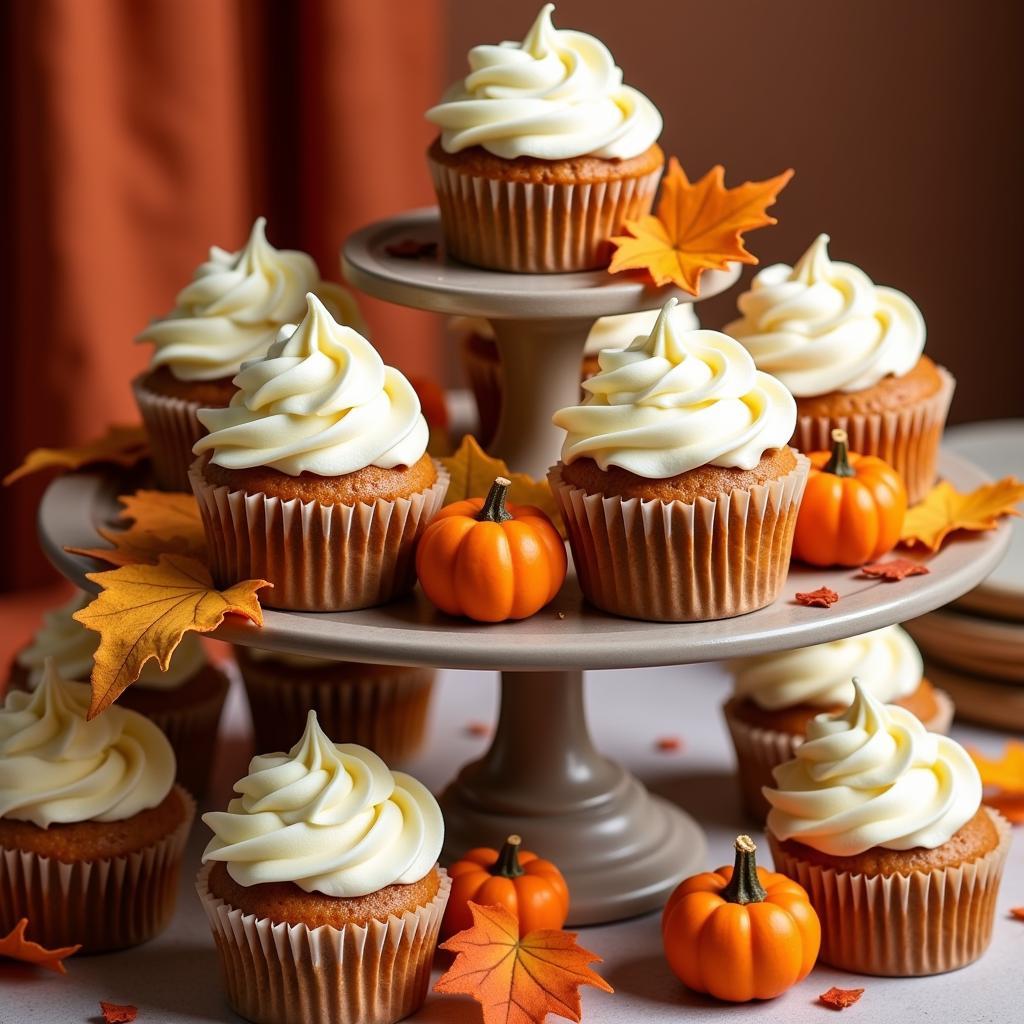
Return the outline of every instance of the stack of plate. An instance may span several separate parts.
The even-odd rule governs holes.
[[[1016,521],[1008,555],[984,583],[951,605],[905,624],[923,652],[930,681],[952,694],[959,717],[1000,728],[1024,731],[1024,522]],[[1024,420],[1003,420],[959,426],[947,430],[942,446],[980,466],[995,480],[1011,474],[1024,479]]]

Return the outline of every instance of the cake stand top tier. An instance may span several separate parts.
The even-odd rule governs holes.
[[[656,288],[628,275],[611,275],[605,270],[558,274],[517,274],[477,269],[446,257],[438,210],[433,207],[410,211],[366,227],[349,236],[342,249],[342,265],[347,283],[377,298],[402,305],[444,314],[477,316],[492,319],[591,319],[658,308],[671,296],[682,302],[694,302],[694,297],[674,287]],[[700,299],[711,297],[729,288],[739,278],[740,266],[734,263],[726,270],[706,270],[701,279]],[[437,245],[436,254],[419,258],[402,258],[388,253],[388,248],[409,239]]]

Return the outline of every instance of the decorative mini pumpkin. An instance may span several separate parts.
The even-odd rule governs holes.
[[[564,877],[554,864],[520,848],[521,840],[518,835],[510,835],[500,851],[490,848],[473,848],[447,869],[453,884],[441,928],[442,936],[448,937],[473,926],[473,922],[468,903],[472,902],[480,906],[501,905],[518,918],[520,937],[540,929],[561,929],[568,915],[569,893]]]
[[[470,498],[445,507],[422,534],[416,553],[417,576],[428,598],[442,611],[484,622],[495,622],[530,617],[551,601],[560,588],[566,575],[567,561],[564,543],[550,519],[538,507],[505,505],[510,480],[498,476],[485,499]]]
[[[838,429],[832,431],[833,451],[808,454],[812,465],[798,516],[793,543],[793,557],[816,566],[859,566],[876,560],[894,547],[899,539],[907,504],[906,489],[898,473],[880,458],[848,452],[846,431]]]
[[[688,988],[732,1002],[774,998],[808,975],[817,958],[821,936],[820,923],[804,889],[788,877],[756,867],[755,845],[749,836],[741,835],[735,840],[736,864],[687,878],[675,889],[664,910],[662,920],[663,947],[671,969]]]

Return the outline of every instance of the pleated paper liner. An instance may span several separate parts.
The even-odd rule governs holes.
[[[622,232],[626,220],[636,220],[650,212],[663,168],[641,175],[585,184],[550,184],[504,181],[468,174],[429,158],[430,169],[439,204],[446,246],[450,256],[475,266],[500,271],[540,273],[579,271],[607,266],[611,253],[610,237]]]
[[[340,929],[326,925],[313,929],[248,915],[209,893],[208,879],[212,864],[206,864],[200,872],[196,887],[208,918],[221,961],[229,1002],[238,1014],[258,1024],[391,1024],[415,1012],[425,1001],[443,913],[452,883],[442,868],[439,892],[429,904],[383,921],[373,920],[364,925],[349,924]]]
[[[503,369],[499,358],[489,358],[474,351],[468,339],[463,339],[460,347],[462,363],[477,407],[479,426],[478,441],[485,446],[492,440],[497,430],[503,397]]]
[[[189,468],[195,458],[192,451],[194,444],[207,433],[197,417],[198,410],[203,407],[200,403],[158,393],[145,386],[146,372],[132,381],[132,388],[148,436],[154,473],[158,484],[162,489],[189,492]]]
[[[765,484],[689,503],[592,495],[563,481],[560,464],[549,470],[548,478],[561,508],[581,589],[588,602],[612,614],[649,621],[705,621],[732,617],[762,608],[776,599],[787,577],[796,518],[809,468],[808,458],[796,452],[797,466],[788,474]]]
[[[243,649],[235,649],[249,701],[258,751],[288,750],[302,732],[309,709],[315,710],[322,728],[334,741],[358,743],[375,751],[389,764],[406,760],[421,747],[424,736],[427,715],[435,674],[433,669],[362,665],[347,663],[307,668],[249,657]]]
[[[847,430],[850,451],[880,457],[895,468],[906,484],[909,504],[914,505],[923,500],[935,482],[940,442],[956,383],[946,369],[940,366],[938,372],[941,378],[940,387],[934,395],[901,409],[882,413],[835,416],[798,416],[797,428],[791,444],[803,452],[826,451],[831,448],[831,431],[836,428]]]
[[[775,767],[795,757],[797,749],[803,741],[803,737],[778,730],[751,725],[733,711],[734,700],[729,700],[723,707],[724,716],[735,748],[738,780],[744,809],[751,818],[761,823],[765,820],[770,807],[762,792],[762,787],[775,785],[772,772]],[[930,732],[947,733],[952,722],[954,711],[953,701],[942,690],[934,689],[934,695],[938,706],[935,715],[923,724]]]
[[[775,868],[805,887],[822,924],[821,962],[861,974],[903,977],[939,974],[960,968],[978,959],[991,942],[998,889],[1011,839],[1009,823],[996,812],[986,808],[1000,836],[998,846],[976,860],[954,867],[889,876],[869,876],[828,869],[807,862],[785,851],[769,832]]]
[[[441,463],[436,463],[438,479],[432,486],[409,497],[352,506],[282,499],[261,493],[251,494],[208,483],[200,470],[208,455],[194,462],[189,477],[199,505],[210,552],[212,577],[221,586],[259,577],[275,585],[261,592],[260,600],[265,607],[309,611],[345,611],[381,605],[411,590],[415,582],[414,549],[417,538],[441,508],[450,478]]]
[[[195,801],[180,785],[175,790],[187,809],[184,820],[165,838],[138,851],[114,858],[66,863],[21,850],[0,848],[0,934],[5,934],[23,917],[29,918],[31,939],[49,948],[81,943],[83,952],[92,953],[120,949],[140,944],[159,934],[169,923],[176,905],[180,866],[195,810]]]

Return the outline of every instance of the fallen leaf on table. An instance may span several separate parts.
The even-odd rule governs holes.
[[[0,937],[0,958],[8,958],[33,965],[37,965],[64,975],[66,970],[63,960],[72,955],[80,949],[80,945],[48,949],[24,936],[29,923],[28,918],[22,918],[6,936]]]
[[[117,1004],[101,1000],[99,1003],[102,1015],[106,1024],[130,1024],[137,1019],[138,1009],[130,1004]]]
[[[839,594],[830,588],[824,586],[813,591],[796,593],[795,599],[798,604],[810,607],[819,607],[828,608],[839,600]]]
[[[625,224],[628,235],[612,237],[611,242],[617,247],[609,267],[610,273],[632,270],[645,270],[657,286],[671,283],[695,296],[699,294],[700,277],[705,269],[723,269],[731,262],[755,264],[759,261],[744,247],[742,233],[778,222],[765,212],[793,175],[792,169],[764,182],[747,182],[730,190],[724,186],[724,167],[716,165],[698,182],[691,184],[677,159],[672,157],[663,181],[656,213]]]
[[[481,907],[469,902],[474,925],[450,938],[439,947],[456,954],[455,961],[435,985],[435,991],[444,994],[468,994],[482,1006],[484,1024],[541,1024],[550,1012],[579,1023],[581,1017],[579,986],[588,985],[612,993],[612,987],[588,966],[601,958],[577,945],[575,933],[550,930],[535,931],[520,939],[517,919],[502,906]]]
[[[660,752],[666,753],[677,752],[682,749],[682,739],[678,736],[666,736],[656,739],[656,749]]]
[[[862,566],[859,571],[862,575],[883,580],[887,582],[900,581],[907,577],[912,576],[929,574],[931,569],[921,564],[908,559],[898,558],[887,561]]]
[[[103,436],[83,445],[60,448],[37,448],[28,453],[21,465],[6,475],[2,481],[6,486],[26,476],[49,469],[73,470],[100,463],[116,464],[126,467],[133,466],[149,454],[148,440],[143,426],[125,426],[113,425]]]
[[[492,730],[491,726],[483,722],[474,720],[467,723],[464,729],[466,735],[478,738],[490,736]]]
[[[1009,740],[999,758],[989,758],[977,750],[969,747],[968,751],[978,769],[985,790],[984,803],[997,810],[1014,824],[1024,824],[1024,741]]]
[[[1010,913],[1012,917],[1020,921],[1024,921],[1024,906],[1016,907],[1010,908]]]
[[[217,628],[227,614],[239,614],[262,626],[262,614],[257,591],[272,584],[262,580],[246,580],[221,591],[214,586],[208,567],[192,557],[163,554],[155,564],[131,564],[86,576],[103,590],[89,605],[73,614],[77,621],[101,635],[92,673],[92,700],[88,717],[93,718],[111,704],[138,677],[145,663],[154,657],[165,672],[173,653],[186,631],[209,632]]]
[[[1006,477],[996,483],[982,485],[967,494],[959,492],[946,481],[941,482],[932,489],[923,501],[906,512],[899,543],[909,546],[919,544],[933,551],[937,551],[948,535],[958,530],[979,531],[994,529],[1000,517],[1006,515],[1019,515],[1015,506],[1024,500],[1024,484],[1013,477]]]
[[[863,988],[847,989],[833,987],[819,996],[819,1001],[831,1009],[839,1011],[848,1007],[857,1002],[865,991]]]

